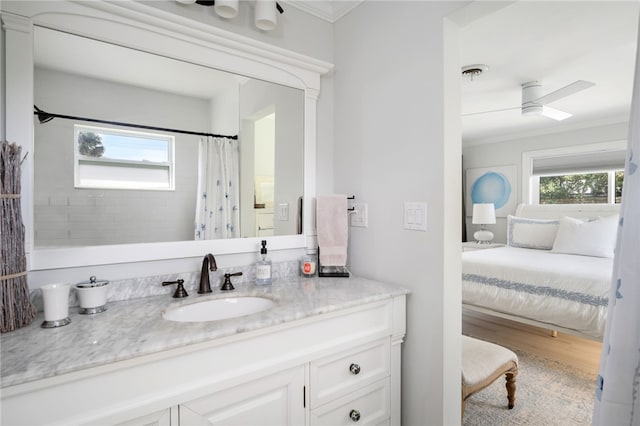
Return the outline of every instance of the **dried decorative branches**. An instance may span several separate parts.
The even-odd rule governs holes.
[[[30,300],[27,278],[24,237],[25,233],[21,213],[20,195],[21,189],[21,146],[2,141],[0,145],[0,285],[0,332],[12,331],[31,323],[36,315],[36,311]]]

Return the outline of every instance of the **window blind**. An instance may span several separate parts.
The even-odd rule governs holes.
[[[609,150],[607,151],[602,151],[555,156],[534,158],[532,161],[532,175],[554,175],[569,174],[596,171],[607,171],[624,169],[625,164],[626,150]]]

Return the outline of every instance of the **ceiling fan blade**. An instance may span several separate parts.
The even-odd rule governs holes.
[[[572,116],[572,114],[543,105],[542,108],[542,115],[549,118],[559,121],[561,121],[568,118]]]
[[[591,87],[595,85],[595,83],[590,82],[582,80],[578,80],[557,90],[547,94],[535,100],[536,103],[543,105],[556,101],[560,99]]]
[[[497,112],[519,109],[522,107],[518,106],[517,107],[513,107],[501,109],[492,110],[486,111],[474,112],[470,113],[462,114],[463,118],[465,116],[471,116],[485,114]]]

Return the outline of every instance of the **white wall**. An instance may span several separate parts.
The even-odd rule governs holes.
[[[517,169],[517,181],[513,188],[516,194],[518,204],[522,202],[522,156],[523,152],[612,141],[626,140],[628,133],[628,123],[618,123],[602,126],[568,130],[562,132],[525,137],[514,138],[497,143],[476,145],[464,147],[462,151],[465,172],[469,168],[493,167],[507,165],[515,165]],[[506,218],[496,218],[496,224],[487,226],[494,234],[494,241],[505,243],[507,222]],[[466,217],[467,239],[473,242],[473,233],[479,229],[479,225],[471,225],[471,217]]]
[[[215,97],[210,100],[211,122],[211,128],[203,130],[216,134],[227,135],[237,135],[239,131],[239,84],[237,85],[230,85],[224,90],[217,93]]]
[[[349,266],[355,274],[405,285],[411,289],[407,310],[407,335],[403,350],[402,420],[404,425],[438,425],[459,423],[459,351],[460,315],[459,303],[447,291],[459,292],[459,267],[448,265],[448,256],[455,257],[460,248],[454,239],[460,235],[448,222],[459,225],[460,139],[445,133],[445,84],[451,81],[444,75],[444,55],[456,56],[456,52],[443,52],[443,17],[455,9],[464,6],[464,2],[413,2],[381,1],[363,3],[335,24],[334,133],[333,159],[335,192],[356,195],[358,202],[368,203],[368,228],[350,228]],[[428,203],[428,228],[426,232],[403,230],[403,205],[404,201],[423,201]],[[457,83],[458,68],[447,69]],[[458,100],[456,91],[446,94]],[[458,202],[448,196],[455,192]],[[452,272],[451,282],[445,281]]]
[[[182,241],[192,239],[196,192],[198,136],[175,134],[175,191],[161,191],[96,189],[74,189],[74,120],[57,119],[40,125],[34,118],[35,147],[35,247],[58,247],[167,241]],[[107,120],[196,131],[205,131],[209,129],[208,102],[204,100],[100,80],[37,67],[34,82],[35,104],[47,112]],[[83,122],[82,124],[110,127],[106,125]]]

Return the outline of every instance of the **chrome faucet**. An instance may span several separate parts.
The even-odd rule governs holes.
[[[201,274],[198,292],[199,294],[210,293],[212,292],[210,284],[209,274],[208,267],[210,271],[217,271],[217,266],[215,258],[211,253],[204,256],[202,265]]]

